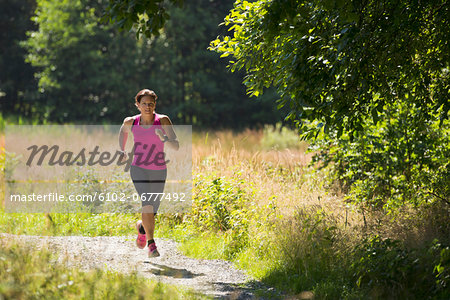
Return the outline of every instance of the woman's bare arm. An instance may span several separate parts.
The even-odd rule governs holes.
[[[122,154],[121,158],[122,160],[125,156],[125,147],[127,140],[129,132],[131,132],[131,129],[134,119],[133,117],[126,117],[124,120],[119,132],[119,148],[121,152],[122,150],[123,156]]]
[[[179,143],[171,121],[168,116],[164,115],[161,119],[161,124],[166,134],[168,139],[166,143],[170,148],[174,150],[178,150],[179,148]]]

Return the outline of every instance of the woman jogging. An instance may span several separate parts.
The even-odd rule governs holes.
[[[138,247],[142,249],[147,245],[149,250],[148,257],[156,257],[160,255],[158,251],[154,240],[155,216],[157,214],[165,184],[167,173],[166,164],[164,154],[164,147],[167,146],[175,150],[179,150],[179,144],[171,122],[168,116],[156,113],[155,111],[157,96],[154,91],[147,89],[143,89],[136,94],[135,99],[135,104],[140,114],[130,117],[126,117],[120,129],[119,138],[120,151],[122,152],[121,159],[123,163],[127,158],[124,150],[129,132],[133,132],[134,142],[133,152],[134,156],[130,171],[131,178],[142,202],[142,221],[138,221],[136,225],[138,232],[138,236],[136,242]]]

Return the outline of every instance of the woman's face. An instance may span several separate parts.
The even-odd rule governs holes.
[[[156,106],[156,101],[150,96],[143,96],[140,101],[140,104],[139,102],[136,104],[141,114],[153,114],[154,111]]]

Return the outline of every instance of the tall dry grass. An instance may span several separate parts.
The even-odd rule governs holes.
[[[323,184],[323,175],[319,172],[312,173],[309,164],[314,153],[307,152],[307,143],[299,143],[298,147],[276,150],[266,149],[260,144],[264,134],[263,130],[246,130],[240,133],[235,133],[228,131],[193,133],[193,159],[194,173],[215,174],[219,177],[223,176],[243,180],[246,186],[255,190],[255,202],[261,205],[266,205],[272,200],[284,215],[291,215],[297,207],[308,205],[320,205],[337,214],[343,216],[349,211],[342,200],[342,194],[327,192]]]
[[[338,190],[325,185],[325,177],[329,175],[326,170],[320,171],[309,165],[314,154],[307,151],[308,145],[304,143],[299,143],[298,147],[275,150],[264,148],[261,142],[265,134],[263,130],[248,130],[238,133],[232,131],[198,132],[193,133],[193,149],[192,149],[194,173],[210,174],[243,180],[244,184],[255,191],[255,203],[262,206],[266,205],[272,200],[278,208],[280,213],[286,217],[292,217],[300,209],[307,207],[320,207],[333,216],[338,224],[352,235],[380,234],[385,237],[402,240],[412,245],[418,245],[429,240],[429,236],[440,236],[434,232],[442,225],[437,226],[428,215],[442,216],[442,209],[437,214],[432,207],[426,211],[417,210],[406,206],[398,211],[396,215],[387,215],[383,212],[368,213],[345,201],[345,195]],[[441,216],[439,220],[446,218]]]

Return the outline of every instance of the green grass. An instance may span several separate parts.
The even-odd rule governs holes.
[[[48,214],[40,213],[8,213],[4,211],[4,208],[0,208],[0,232],[4,232],[14,234],[41,235],[72,235],[95,236],[117,236],[134,234],[136,221],[140,218],[140,214],[110,214],[106,213],[102,214],[80,213],[52,213]]]
[[[173,286],[151,281],[143,278],[134,273],[127,275],[109,271],[95,270],[84,272],[74,268],[70,268],[55,263],[56,257],[47,250],[30,250],[21,245],[0,240],[0,299],[27,299],[31,298],[60,299],[206,299],[205,296]]]
[[[171,225],[163,220],[157,224],[155,235],[159,237],[163,237],[173,239],[181,244],[179,250],[183,252],[186,256],[203,259],[227,259],[226,252],[226,243],[224,234],[220,233],[215,233],[207,231],[205,232],[200,232],[191,227],[182,225]]]

